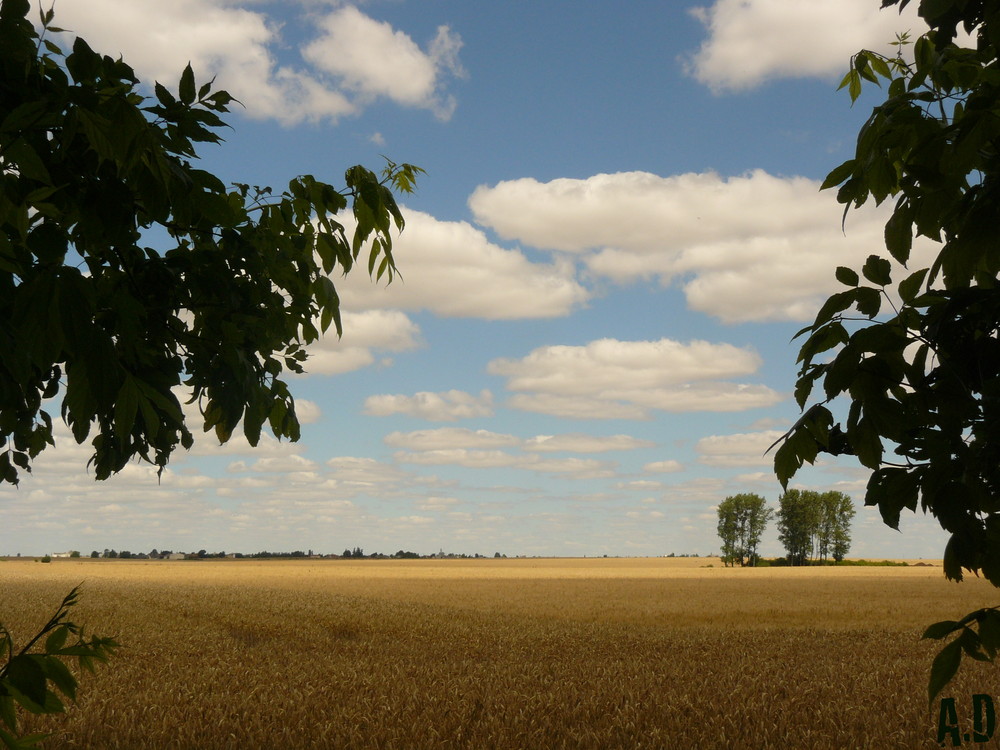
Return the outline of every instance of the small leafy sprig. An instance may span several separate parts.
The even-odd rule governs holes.
[[[63,660],[75,657],[81,668],[93,673],[96,662],[105,663],[120,645],[112,638],[94,636],[86,637],[82,628],[67,619],[70,610],[78,601],[80,586],[76,586],[65,596],[56,612],[35,636],[30,639],[20,650],[15,650],[13,639],[7,628],[0,624],[0,658],[6,657],[0,671],[0,744],[10,750],[33,748],[50,735],[40,733],[19,737],[17,726],[17,706],[33,714],[48,714],[65,712],[63,697],[75,701],[78,681]],[[32,652],[40,643],[42,649]]]
[[[928,627],[921,638],[942,640],[957,632],[958,636],[945,645],[934,659],[931,670],[928,687],[928,696],[930,703],[950,681],[959,669],[963,653],[978,661],[993,662],[1000,647],[1000,607],[981,608],[970,613],[958,621],[940,621]],[[978,632],[971,627],[974,624],[978,626]]]

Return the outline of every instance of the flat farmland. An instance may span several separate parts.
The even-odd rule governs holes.
[[[83,675],[79,702],[64,716],[27,719],[30,730],[55,732],[50,748],[937,748],[938,706],[926,703],[926,680],[936,645],[918,640],[925,625],[1000,602],[1000,593],[981,580],[946,583],[939,566],[727,569],[716,558],[647,559],[338,561],[132,561],[114,560],[0,561],[0,617],[20,643],[44,622],[69,588],[83,581],[83,597],[72,618],[100,635],[115,635],[125,647],[96,675]],[[956,698],[962,730],[972,732],[972,695],[985,693],[1000,701],[1000,677],[994,666],[968,662],[945,694]]]

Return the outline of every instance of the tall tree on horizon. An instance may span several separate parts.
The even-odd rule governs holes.
[[[717,530],[722,541],[722,558],[725,565],[755,566],[758,558],[757,549],[762,535],[768,521],[773,515],[773,510],[767,506],[764,498],[756,494],[742,493],[727,498],[719,504]]]

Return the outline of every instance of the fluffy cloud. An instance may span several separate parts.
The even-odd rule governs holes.
[[[598,397],[564,396],[557,394],[546,393],[542,394],[514,394],[506,402],[509,407],[517,410],[575,419],[620,419],[641,420],[650,419],[648,410],[633,404]]]
[[[295,399],[295,411],[300,424],[312,424],[318,422],[323,413],[320,408],[315,402],[304,399]]]
[[[844,233],[841,228],[842,210],[833,192],[819,192],[819,182],[800,177],[777,177],[760,170],[729,178],[710,172],[663,177],[643,172],[601,174],[585,179],[556,179],[544,184],[528,177],[477,188],[468,202],[477,220],[503,236],[538,248],[581,254],[591,272],[623,284],[646,278],[658,278],[662,284],[681,283],[690,307],[728,322],[811,319],[824,298],[839,287],[833,275],[836,265],[860,266],[868,255],[884,249],[883,230],[889,207],[867,207],[850,213]],[[922,258],[928,244],[917,243],[916,258]]]
[[[430,497],[417,502],[417,509],[423,511],[445,511],[449,510],[460,502],[457,498],[447,497]]]
[[[395,447],[415,451],[447,450],[454,448],[465,448],[484,449],[514,446],[521,444],[520,439],[511,435],[495,433],[485,430],[471,430],[463,428],[439,428],[441,429],[423,430],[406,433],[392,432],[383,439],[386,444]]]
[[[772,444],[782,436],[782,431],[769,430],[760,432],[725,435],[715,435],[700,439],[696,445],[700,463],[710,466],[735,467],[768,466],[773,462],[773,456],[765,453]]]
[[[333,477],[337,482],[349,485],[362,486],[382,485],[401,481],[407,478],[406,474],[396,467],[365,457],[336,457],[329,459],[326,463],[332,470]]]
[[[593,453],[615,451],[632,450],[655,446],[654,442],[638,439],[627,435],[599,436],[574,433],[553,436],[547,435],[541,435],[525,440],[524,450],[539,452],[566,452]]]
[[[296,454],[279,457],[268,457],[260,458],[250,465],[249,469],[256,472],[268,473],[303,472],[317,468],[317,464],[313,461]],[[242,461],[232,465],[233,470],[242,470]]]
[[[625,387],[631,390],[650,389],[687,383],[693,380],[707,380],[745,375],[755,372],[761,364],[761,356],[749,349],[697,340],[687,344],[665,338],[657,341],[622,341],[606,338],[594,341],[584,346],[555,345],[538,348],[520,360],[496,359],[488,364],[489,373],[508,376],[508,387],[513,390],[588,395],[595,392]]]
[[[530,470],[541,473],[555,474],[577,479],[607,478],[614,475],[614,462],[575,458],[543,459],[536,455],[515,455],[497,450],[476,450],[459,448],[414,452],[397,452],[394,457],[398,462],[422,465],[450,465],[468,468],[514,468]]]
[[[336,10],[319,19],[318,25],[321,35],[303,48],[303,57],[317,68],[341,79],[345,87],[367,100],[384,97],[404,105],[432,109],[440,119],[449,119],[455,107],[454,97],[441,95],[440,89],[446,74],[465,76],[457,56],[463,42],[446,26],[438,27],[437,35],[426,53],[406,34],[395,30],[387,23],[375,21],[351,5]]]
[[[766,386],[741,384],[721,380],[755,373],[760,365],[761,359],[755,352],[730,345],[696,341],[687,344],[667,339],[656,341],[624,341],[601,339],[582,346],[550,346],[538,348],[522,359],[495,359],[488,364],[490,374],[507,376],[507,389],[522,392],[509,401],[516,408],[570,417],[599,418],[609,414],[618,417],[646,418],[653,409],[674,412],[701,411],[735,411],[772,405],[783,397]]]
[[[452,390],[440,393],[419,392],[411,396],[399,394],[381,394],[368,397],[364,403],[364,413],[373,416],[389,416],[395,414],[403,414],[432,421],[454,421],[458,419],[489,416],[493,415],[493,397],[489,390],[484,390],[477,396],[458,390]]]
[[[413,451],[424,451],[447,450],[460,448],[477,450],[510,447],[518,447],[531,452],[567,452],[590,453],[639,449],[656,445],[651,442],[626,435],[598,436],[575,433],[559,435],[542,435],[522,440],[512,435],[496,433],[485,430],[471,430],[463,428],[441,428],[406,433],[392,432],[383,439],[387,445]]]
[[[293,40],[282,38],[283,23],[261,12],[235,7],[224,0],[133,0],[127,4],[112,0],[79,0],[57,6],[56,23],[83,37],[97,50],[113,56],[122,55],[144,81],[158,80],[170,88],[175,85],[185,65],[190,62],[200,83],[215,77],[218,84],[244,103],[250,116],[277,119],[285,124],[336,119],[356,113],[375,98],[384,97],[403,105],[431,109],[439,118],[447,118],[454,108],[454,99],[442,91],[447,76],[463,74],[457,56],[462,40],[446,27],[441,27],[425,52],[409,36],[369,17],[350,5],[318,15],[298,8],[299,20],[316,36],[302,47],[302,55],[288,64],[277,57]]]
[[[526,468],[538,472],[565,475],[570,478],[579,479],[593,479],[614,477],[615,462],[592,459],[568,458],[556,458],[540,459],[535,456],[526,456],[520,468]]]
[[[917,14],[917,3],[911,3],[900,16],[897,7],[881,11],[877,3],[866,0],[717,0],[712,6],[696,8],[692,12],[705,26],[709,36],[689,62],[688,70],[698,80],[716,91],[745,89],[758,85],[768,79],[790,77],[829,77],[845,72],[851,55],[864,48],[890,53],[889,44],[899,32],[911,31],[914,36],[927,28]]]
[[[655,462],[648,463],[643,466],[643,470],[650,473],[674,473],[683,471],[683,464],[675,460],[664,460]]]
[[[567,315],[587,300],[588,292],[574,279],[575,267],[569,263],[544,264],[531,262],[520,251],[504,249],[490,242],[482,231],[465,222],[440,221],[425,213],[406,208],[404,214],[406,221],[405,231],[394,241],[394,255],[407,259],[401,274],[390,284],[373,284],[364,273],[354,273],[344,278],[334,278],[345,307],[351,309],[392,308],[407,310],[429,310],[443,317],[471,317],[495,320],[557,317]]]
[[[520,457],[498,450],[481,450],[457,448],[412,452],[398,452],[393,456],[397,462],[421,465],[454,465],[469,468],[488,468],[515,467],[524,459]]]
[[[339,340],[332,329],[308,348],[309,358],[304,365],[308,375],[328,375],[349,372],[376,363],[375,351],[399,352],[414,349],[419,345],[420,328],[402,312],[395,310],[370,310],[362,312],[343,312],[342,316],[344,335]],[[386,364],[392,360],[383,360]]]

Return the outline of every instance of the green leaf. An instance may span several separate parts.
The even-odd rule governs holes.
[[[932,639],[939,640],[949,635],[962,627],[960,622],[950,621],[942,621],[929,625],[922,636],[923,639]]]
[[[942,648],[932,663],[928,686],[928,695],[929,703],[932,703],[935,698],[956,674],[961,662],[962,652],[961,643],[956,639]]]
[[[839,185],[854,174],[856,167],[856,160],[851,159],[844,162],[829,173],[822,184],[820,189],[823,190]]]
[[[136,416],[139,404],[139,393],[132,375],[126,375],[117,396],[114,407],[114,427],[116,436],[123,441],[130,436],[135,426]]]
[[[44,670],[48,679],[54,683],[62,693],[72,700],[76,700],[76,691],[78,684],[76,679],[62,661],[54,657],[49,657],[44,660],[43,665]]]
[[[913,233],[912,229],[913,223],[912,211],[901,201],[885,225],[884,236],[887,249],[894,259],[903,265],[908,261],[912,247]]]
[[[165,107],[169,108],[176,104],[176,100],[170,92],[161,84],[157,82],[154,86],[154,93],[161,104]]]
[[[52,179],[43,160],[32,146],[24,138],[19,138],[5,147],[3,156],[6,163],[15,166],[19,174],[46,185],[52,185]]]
[[[979,621],[979,634],[982,645],[992,659],[1000,649],[1000,612],[996,609],[988,609],[983,614]]]
[[[966,655],[978,661],[991,662],[991,657],[984,651],[978,634],[970,628],[965,628],[961,633],[957,639]]]
[[[45,644],[45,652],[51,654],[57,652],[64,647],[66,641],[69,634],[69,628],[65,626],[57,627],[46,639]]]
[[[802,462],[799,458],[792,443],[786,438],[781,444],[775,454],[774,461],[774,471],[783,489],[786,488],[789,481],[802,466]]]
[[[76,115],[80,126],[86,135],[91,149],[102,159],[114,161],[116,157],[116,141],[111,140],[116,136],[120,136],[120,133],[114,133],[111,121],[100,115],[84,109],[78,109]]]
[[[0,132],[7,133],[15,133],[31,126],[42,117],[48,106],[48,102],[35,100],[23,103],[15,107],[0,123]]]
[[[25,654],[20,654],[9,661],[6,670],[6,681],[17,691],[26,698],[41,707],[45,705],[47,692],[45,672],[32,656]]]
[[[871,53],[868,57],[869,64],[875,73],[887,79],[891,79],[891,74],[889,66],[883,57],[876,53]]]
[[[855,290],[856,294],[856,301],[855,306],[860,313],[870,318],[877,316],[881,308],[882,296],[879,290],[868,287],[860,287]]]
[[[852,67],[844,77],[838,86],[838,90],[847,87],[852,103],[856,101],[860,95],[862,90],[861,77],[857,70]]]
[[[946,544],[943,556],[943,570],[947,579],[955,581],[962,581],[964,576],[962,564],[959,554],[962,547],[962,543],[957,534],[952,534]]]
[[[848,342],[848,333],[840,322],[831,322],[821,327],[805,341],[801,348],[798,357],[799,362],[810,362],[816,355]]]
[[[874,254],[869,256],[862,269],[862,274],[871,282],[879,286],[884,287],[891,284],[891,265],[889,261]]]
[[[817,327],[829,321],[855,303],[858,291],[857,288],[841,292],[830,296],[818,312],[813,325]]]
[[[925,268],[917,271],[911,274],[899,284],[898,288],[901,300],[906,303],[912,302],[918,295],[929,270]]]
[[[842,266],[838,266],[836,270],[836,277],[839,282],[850,287],[857,287],[859,283],[859,276],[855,271],[847,267]]]
[[[189,62],[182,73],[179,85],[179,94],[181,102],[186,105],[190,105],[195,101],[196,91],[194,74]]]
[[[881,466],[883,447],[879,433],[869,419],[862,417],[853,431],[849,431],[850,444],[859,460],[862,464],[870,469],[875,470]]]

